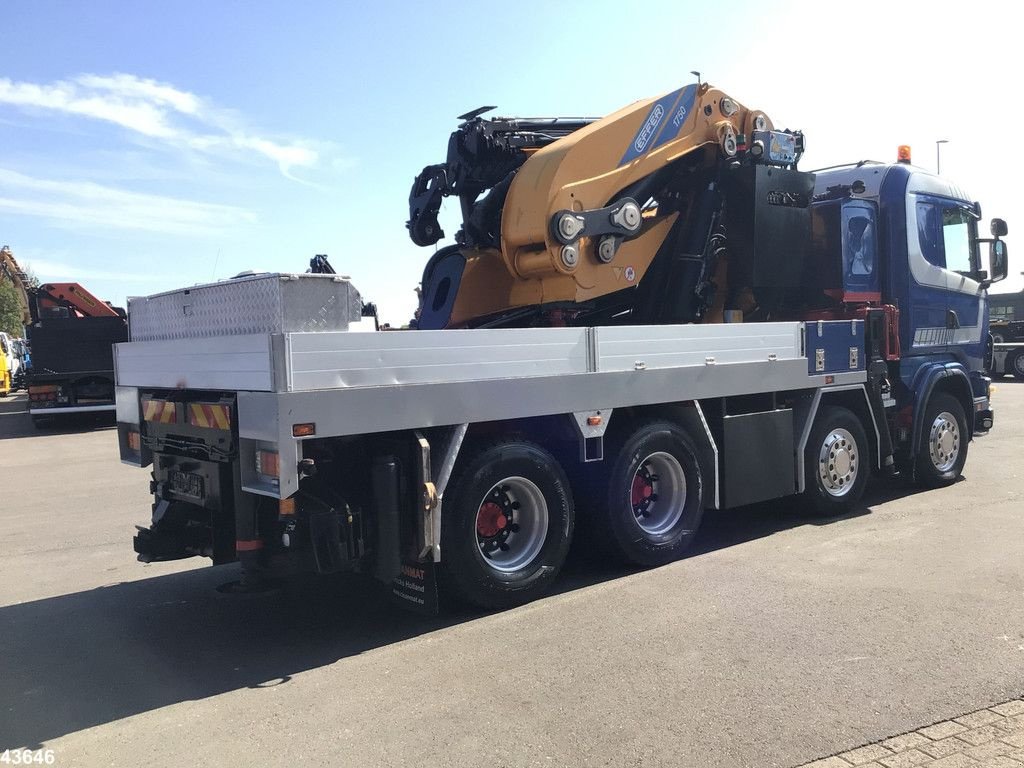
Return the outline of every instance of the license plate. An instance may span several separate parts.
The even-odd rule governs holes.
[[[178,471],[171,471],[168,475],[168,482],[172,491],[176,494],[199,500],[203,499],[203,477],[195,474]]]

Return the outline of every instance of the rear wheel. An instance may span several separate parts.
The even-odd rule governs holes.
[[[442,513],[442,547],[441,572],[445,585],[465,601],[484,608],[502,608],[529,602],[548,589],[564,563],[572,537],[574,510],[568,481],[563,470],[551,454],[536,444],[511,440],[497,443],[465,456],[472,456],[459,470],[444,498]]]
[[[859,418],[849,409],[838,406],[823,406],[818,412],[804,452],[805,489],[804,497],[808,507],[813,513],[823,516],[834,516],[848,512],[858,503],[864,492],[869,474],[869,453],[866,434]]]
[[[678,559],[694,541],[703,513],[702,477],[694,446],[685,431],[672,422],[658,421],[642,425],[622,443],[607,478],[605,498],[598,507],[593,538],[620,560],[641,566],[658,566]]]
[[[919,483],[927,487],[939,487],[952,484],[961,474],[967,455],[969,437],[963,407],[956,398],[944,391],[932,395],[926,407],[921,437],[916,460],[916,477]]]

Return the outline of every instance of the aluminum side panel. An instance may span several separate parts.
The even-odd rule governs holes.
[[[588,371],[588,349],[586,328],[565,329],[461,330],[375,333],[362,334],[338,333],[288,334],[289,387],[292,391],[343,387],[373,387],[398,384],[417,384],[582,373]]]
[[[241,336],[123,343],[114,346],[118,386],[143,387],[230,390],[273,391],[272,336],[263,334]]]
[[[781,361],[698,366],[672,369],[579,374],[560,376],[326,390],[277,394],[250,393],[238,396],[240,428],[243,434],[265,440],[288,433],[292,423],[315,422],[318,437],[362,434],[574,412],[581,410],[610,408],[825,386],[825,376],[807,376],[805,358]],[[835,375],[835,384],[857,383],[866,380],[863,372]],[[280,420],[280,426],[273,424],[275,414]]]
[[[717,364],[764,361],[774,354],[777,360],[788,360],[801,357],[800,323],[761,323],[748,325],[738,324],[624,327],[598,327],[598,371],[619,371],[634,370],[639,362],[648,369],[698,365],[704,365],[710,357]]]

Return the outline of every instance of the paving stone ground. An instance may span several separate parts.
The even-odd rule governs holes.
[[[1024,768],[1024,699],[1014,699],[1003,703],[963,715],[803,765],[799,768],[906,768],[924,766],[931,768]]]

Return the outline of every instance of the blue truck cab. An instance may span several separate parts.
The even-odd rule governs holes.
[[[990,284],[1006,277],[1007,271],[1006,224],[999,218],[991,222],[991,239],[979,236],[981,208],[959,185],[906,162],[891,164],[864,162],[816,172],[812,217],[814,238],[840,239],[830,247],[842,249],[842,276],[836,275],[830,284],[842,286],[836,297],[845,303],[887,307],[892,327],[886,357],[888,370],[878,373],[889,378],[890,431],[897,460],[915,475],[921,468],[914,463],[924,447],[940,454],[954,442],[987,432],[994,424],[985,362],[992,349],[988,325],[987,290]],[[959,425],[949,397],[963,410],[963,425]],[[983,258],[982,245],[989,245],[987,258]]]

